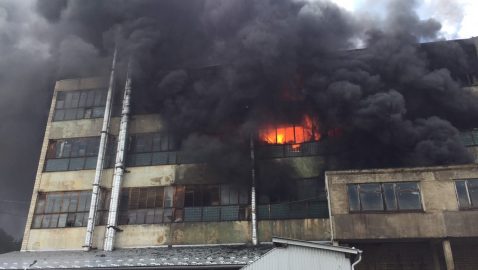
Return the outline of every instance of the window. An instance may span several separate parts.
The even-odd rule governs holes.
[[[348,192],[349,206],[350,212],[367,211],[412,211],[421,210],[422,206],[419,186],[417,182],[404,182],[400,183],[377,183],[355,184],[351,184],[347,186]]]
[[[462,143],[466,146],[477,146],[478,144],[478,129],[474,129],[470,131],[464,131],[460,133],[462,141]]]
[[[84,119],[95,118],[99,118],[103,117],[105,108],[107,92],[106,89],[92,89],[88,90],[66,91],[59,91],[57,95],[54,114],[53,121],[60,121]]]
[[[89,137],[87,138],[73,138],[57,140],[50,140],[46,157],[45,171],[49,172],[58,171],[80,170],[87,169],[94,169],[96,166],[100,137]],[[105,160],[105,167],[113,167],[115,149],[116,145],[114,137],[110,136]]]
[[[51,228],[74,227],[79,227],[86,226],[89,212],[91,197],[91,191],[78,191],[76,192],[62,192],[40,193],[38,195],[35,211],[33,219],[32,228]],[[100,196],[96,223],[102,225],[106,224],[107,214],[107,210],[109,209],[110,195],[108,191],[105,190],[100,192]]]
[[[171,136],[165,133],[147,133],[145,134],[135,134],[130,137],[130,144],[128,154],[128,161],[127,159],[128,166],[147,166],[165,164],[176,164],[177,158],[177,145]]]
[[[248,206],[249,200],[247,188],[228,185],[180,185],[176,186],[135,188],[122,189],[120,208],[119,224],[140,224],[163,223],[193,221],[215,221],[246,220],[248,213]]]
[[[456,191],[460,209],[463,209],[478,208],[478,179],[469,179],[465,180],[457,180],[455,183]]]

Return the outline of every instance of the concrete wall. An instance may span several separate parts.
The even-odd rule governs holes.
[[[478,178],[478,165],[471,165],[417,168],[356,171],[330,172],[326,174],[329,193],[334,238],[338,240],[369,239],[393,239],[416,238],[440,238],[452,236],[478,236],[478,230],[473,222],[478,216],[476,212],[459,210],[455,189],[455,180],[459,179]],[[397,182],[404,181],[419,181],[423,206],[423,211],[415,212],[409,212],[349,213],[348,199],[346,185],[354,183]]]

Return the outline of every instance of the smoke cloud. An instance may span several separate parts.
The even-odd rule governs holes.
[[[0,2],[0,29],[10,34],[0,36],[0,50],[8,59],[0,61],[0,87],[7,90],[0,101],[3,123],[0,128],[2,138],[29,141],[18,146],[28,148],[20,151],[16,148],[9,150],[14,159],[6,154],[1,155],[2,166],[12,171],[10,179],[2,179],[2,184],[10,183],[13,190],[22,190],[28,200],[54,79],[105,74],[115,43],[120,44],[121,64],[123,68],[130,56],[134,59],[134,112],[159,112],[166,127],[180,141],[185,153],[207,162],[227,179],[241,181],[248,180],[249,154],[249,137],[268,124],[298,123],[306,114],[318,119],[325,143],[333,154],[326,164],[331,169],[434,165],[472,162],[472,158],[460,141],[458,130],[472,128],[478,117],[478,99],[461,88],[466,82],[466,76],[476,69],[476,59],[470,61],[470,44],[441,42],[425,45],[418,43],[440,39],[441,24],[433,19],[421,20],[415,11],[417,3],[412,0],[386,0],[386,12],[383,16],[366,18],[353,14],[327,1],[304,2],[295,0],[246,0],[154,1],[150,0],[98,1],[40,0],[19,5],[18,1]],[[341,136],[327,139],[327,130],[340,129]],[[19,102],[18,109],[7,110],[3,103],[12,105],[12,100]],[[22,161],[12,166],[4,166],[12,160]],[[24,187],[19,187],[17,178],[22,178]],[[13,147],[14,143],[5,143],[5,147]]]

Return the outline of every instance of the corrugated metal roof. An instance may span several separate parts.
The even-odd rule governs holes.
[[[98,251],[45,251],[23,252],[13,252],[0,255],[0,269],[54,269],[89,268],[130,268],[134,267],[155,268],[176,268],[180,267],[189,268],[193,266],[199,267],[242,266],[251,263],[274,247],[271,245],[250,246],[244,245],[236,246],[209,246],[187,247],[142,248],[132,249],[120,249],[112,252]]]

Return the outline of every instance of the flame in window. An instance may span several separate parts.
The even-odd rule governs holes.
[[[313,121],[311,117],[306,115],[303,120],[301,125],[289,125],[269,126],[259,131],[259,136],[260,140],[268,144],[293,144],[293,148],[298,148],[300,143],[311,141],[319,140],[321,136],[318,130],[317,124]]]

